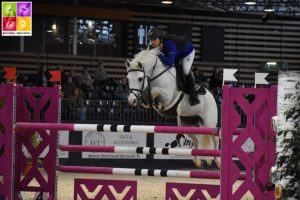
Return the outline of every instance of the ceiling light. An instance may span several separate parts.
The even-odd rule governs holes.
[[[278,63],[273,61],[269,61],[265,64],[270,65],[276,65]]]
[[[245,5],[255,5],[256,4],[256,0],[246,0],[245,3]]]
[[[264,9],[265,12],[274,12],[274,9],[272,5],[270,4],[268,4]]]
[[[172,0],[162,0],[161,3],[164,4],[172,4],[173,3]]]
[[[273,12],[274,10],[274,8],[265,8],[264,11],[267,12]]]
[[[55,30],[56,30],[56,26],[55,22],[52,26],[52,29]]]

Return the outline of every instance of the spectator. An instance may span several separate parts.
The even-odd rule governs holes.
[[[74,84],[75,86],[80,87],[80,79],[78,75],[76,75],[75,70],[70,70],[68,74],[68,76],[71,76]]]
[[[71,97],[73,95],[73,91],[75,87],[76,89],[76,85],[73,83],[73,79],[72,76],[68,76],[67,78],[67,82],[66,83],[62,85],[62,91],[64,92],[64,96],[67,97]]]
[[[100,60],[98,63],[97,67],[94,73],[94,84],[95,86],[99,86],[101,84],[105,84],[105,81],[107,81],[109,77],[108,76],[108,75],[105,70],[104,70],[102,61]]]
[[[49,80],[50,80],[51,76],[51,75],[47,66],[45,65],[43,65],[39,67],[37,73],[35,77],[35,85],[41,87],[48,87],[53,86]]]
[[[74,88],[72,97],[68,98],[64,98],[68,101],[67,106],[68,107],[67,112],[70,114],[67,116],[70,116],[70,120],[84,120],[85,111],[84,106],[84,101],[81,95],[80,89],[78,88]]]
[[[67,113],[68,106],[68,102],[69,101],[65,100],[65,96],[63,91],[60,92],[61,106],[61,116],[62,120],[67,120],[68,118],[68,111]]]
[[[64,69],[63,70],[63,66],[61,64],[57,66],[57,70],[61,71],[61,85],[65,84],[67,81],[68,76]]]
[[[210,82],[209,87],[210,85],[210,90],[214,92],[221,88],[222,88],[222,75],[221,70],[217,69],[219,68],[214,68],[213,74],[210,77]]]
[[[114,95],[116,99],[121,100],[127,100],[128,98],[129,91],[129,87],[127,81],[127,79],[125,78],[123,78],[120,83],[121,84],[118,84],[114,91]]]
[[[82,90],[85,94],[84,98],[89,96],[88,93],[93,90],[93,80],[90,74],[88,69],[87,68],[83,68],[83,72],[80,77],[81,84],[80,86]]]
[[[206,77],[202,71],[198,70],[198,78],[200,85],[205,86],[203,87],[209,88],[209,85]]]

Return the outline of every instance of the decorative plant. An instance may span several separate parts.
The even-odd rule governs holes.
[[[34,132],[31,137],[30,140],[30,141],[34,148],[35,148],[40,144],[40,140],[38,132]]]
[[[284,113],[286,121],[291,120],[293,123],[293,128],[291,129],[283,130],[278,133],[279,136],[283,136],[283,139],[280,145],[282,147],[282,151],[277,153],[277,169],[274,174],[275,181],[285,182],[281,196],[282,199],[300,199],[300,95],[298,95],[294,98],[297,98],[297,102],[294,107],[288,110]]]

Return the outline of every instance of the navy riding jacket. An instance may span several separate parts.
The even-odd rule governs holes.
[[[163,43],[163,47],[162,54],[159,55],[159,57],[163,64],[167,65],[172,66],[176,60],[182,59],[189,55],[193,50],[194,49],[192,44],[191,42],[187,42],[187,43],[183,49],[178,48],[175,42],[171,40],[165,40]]]

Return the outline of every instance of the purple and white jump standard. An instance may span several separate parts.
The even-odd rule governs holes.
[[[92,146],[72,145],[60,145],[60,150],[64,151],[83,152],[94,152],[115,153],[121,153],[142,154],[156,154],[165,155],[186,156],[215,156],[219,157],[220,155],[220,150],[216,150],[194,149],[189,149],[167,148],[162,148],[140,147],[132,147],[110,146]]]
[[[119,132],[148,133],[168,133],[175,134],[173,133],[192,134],[199,134],[212,135],[216,135],[216,128],[198,127],[186,127],[180,126],[182,127],[174,126],[156,126],[134,125],[123,125],[101,124],[78,124],[56,123],[36,123],[22,122],[18,122],[16,127],[21,129],[42,130],[57,130],[80,131],[94,131],[115,132]]]

